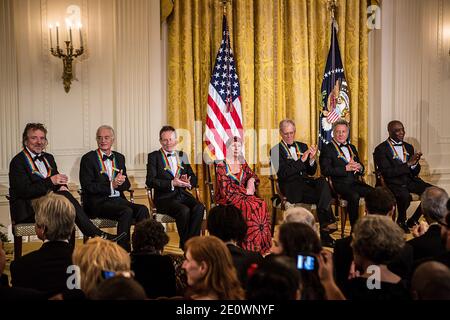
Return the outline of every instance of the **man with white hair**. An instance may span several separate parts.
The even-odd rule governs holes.
[[[316,230],[315,225],[315,218],[313,214],[308,210],[306,208],[300,207],[292,207],[287,209],[284,213],[284,218],[283,223],[295,222],[302,223],[303,223],[310,226],[315,230]]]
[[[130,229],[133,221],[138,222],[143,220],[149,218],[149,212],[147,206],[132,203],[125,198],[124,191],[129,190],[131,185],[126,173],[125,158],[121,153],[112,150],[112,146],[115,141],[115,133],[113,128],[104,124],[98,128],[96,135],[98,149],[89,152],[82,157],[80,164],[80,181],[83,192],[83,204],[87,212],[93,215],[112,219],[118,221],[117,231],[119,235],[123,232],[128,233],[126,237],[117,243],[130,252]]]

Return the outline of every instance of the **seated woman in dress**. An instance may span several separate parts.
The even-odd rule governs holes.
[[[242,154],[242,140],[236,136],[228,140],[227,145],[227,155],[226,160],[217,164],[216,171],[216,191],[215,203],[221,205],[233,205],[241,210],[248,227],[246,237],[242,243],[242,247],[247,250],[259,252],[264,255],[270,251],[271,245],[270,218],[265,201],[255,195],[256,187],[259,182],[259,180],[255,173],[249,167]]]

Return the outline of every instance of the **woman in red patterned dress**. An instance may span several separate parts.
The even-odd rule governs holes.
[[[233,137],[227,141],[227,156],[226,161],[218,163],[216,167],[216,193],[215,200],[216,204],[227,205],[233,205],[242,211],[248,227],[247,234],[241,246],[247,250],[259,252],[264,255],[270,251],[271,245],[270,218],[265,201],[255,195],[256,185],[259,184],[259,180],[255,173],[249,167],[242,155],[242,140],[238,137]]]

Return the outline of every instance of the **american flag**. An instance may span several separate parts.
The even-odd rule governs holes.
[[[212,159],[223,160],[226,156],[226,149],[225,145],[228,139],[234,136],[243,137],[242,113],[241,106],[240,89],[236,66],[231,47],[229,33],[227,25],[226,16],[223,16],[222,37],[221,44],[217,55],[209,86],[205,136],[206,144]]]

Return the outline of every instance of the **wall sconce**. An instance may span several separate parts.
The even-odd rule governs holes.
[[[52,31],[53,27],[50,23],[49,27],[50,41],[50,51],[52,55],[63,60],[63,72],[62,76],[64,88],[65,92],[68,93],[70,89],[71,83],[73,79],[72,65],[73,59],[77,57],[82,55],[84,51],[81,27],[82,27],[81,23],[78,23],[79,37],[80,46],[79,49],[74,48],[73,44],[72,33],[72,23],[70,20],[66,20],[66,25],[67,27],[69,40],[64,40],[65,46],[65,52],[59,45],[59,23],[56,23],[56,49],[53,48],[52,37]]]

